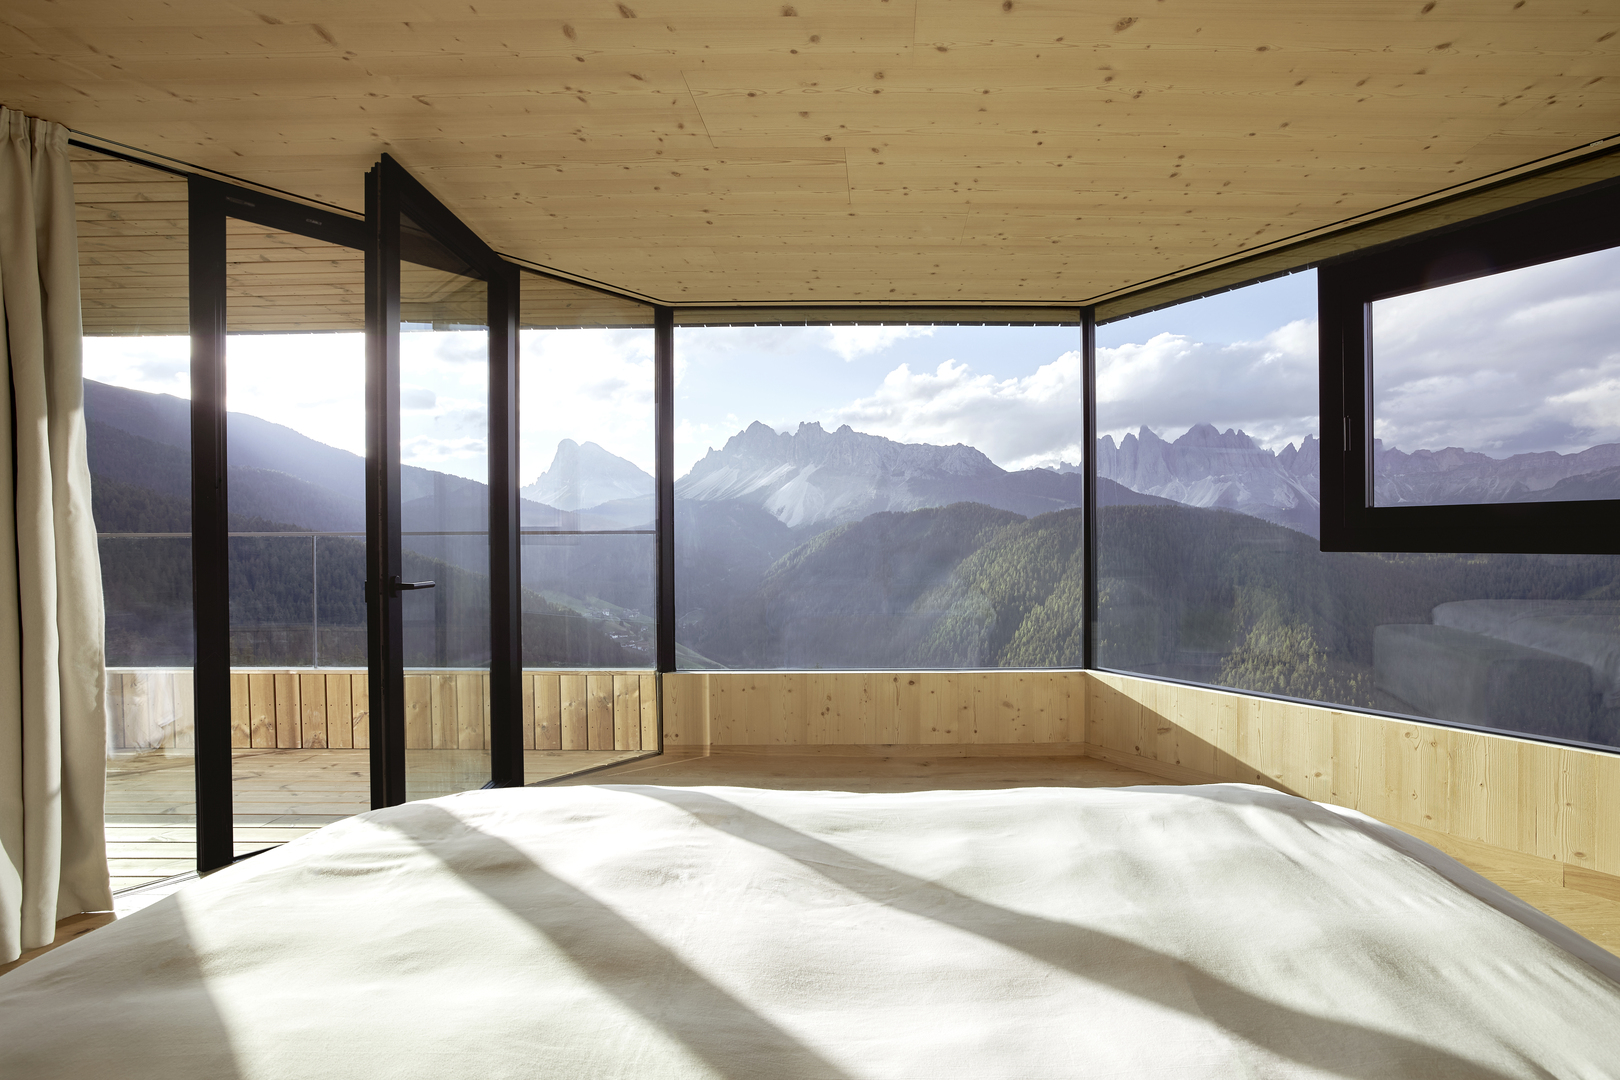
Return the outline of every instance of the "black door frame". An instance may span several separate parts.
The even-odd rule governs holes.
[[[378,807],[401,804],[406,798],[404,675],[402,603],[403,561],[400,485],[400,263],[410,239],[401,230],[406,216],[487,283],[489,346],[489,581],[491,632],[490,699],[491,786],[520,786],[523,782],[521,703],[521,604],[515,592],[519,579],[519,498],[517,486],[519,270],[498,255],[393,158],[385,153],[366,176],[367,270],[367,597],[372,805]]]
[[[191,530],[195,648],[194,691],[197,866],[203,872],[234,862],[234,839],[231,746],[230,623],[227,422],[226,407],[227,219],[233,218],[320,241],[370,252],[364,222],[193,174],[188,179],[192,514]]]

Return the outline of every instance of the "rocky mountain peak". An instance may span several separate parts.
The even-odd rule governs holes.
[[[632,462],[613,454],[594,442],[579,443],[565,438],[559,442],[551,464],[535,481],[521,490],[523,497],[567,511],[574,511],[624,499],[651,498],[654,486],[652,477]]]

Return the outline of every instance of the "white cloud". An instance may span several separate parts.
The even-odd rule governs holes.
[[[1097,349],[1098,431],[1119,438],[1144,426],[1171,440],[1199,422],[1209,422],[1221,429],[1238,428],[1275,451],[1318,430],[1317,326],[1314,318],[1291,321],[1256,341],[1217,346],[1166,332],[1139,343]]]
[[[1081,393],[1082,387],[1081,356],[1069,351],[1025,377],[1003,379],[974,374],[967,365],[946,359],[932,372],[914,372],[904,363],[889,373],[873,395],[859,399],[837,413],[835,419],[857,430],[901,441],[951,445],[959,442],[976,447],[1004,468],[1018,469],[1078,460],[1083,443]]]
[[[1379,301],[1373,305],[1375,435],[1405,450],[1459,446],[1500,457],[1522,452],[1552,450],[1567,453],[1601,443],[1620,441],[1620,251],[1608,250]]]
[[[825,328],[830,349],[847,361],[882,351],[898,341],[921,337],[933,337],[935,327],[912,325],[864,325],[860,326],[834,326]]]

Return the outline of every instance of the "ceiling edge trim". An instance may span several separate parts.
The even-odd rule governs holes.
[[[1326,260],[1403,239],[1620,176],[1620,137],[1619,133],[1573,149],[1525,163],[1323,227],[1280,239],[1260,249],[1222,257],[1154,280],[1096,296],[1084,302],[1095,307],[1098,324],[1113,321],[1307,269]]]

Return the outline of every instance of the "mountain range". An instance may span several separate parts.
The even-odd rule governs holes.
[[[1620,443],[1600,444],[1570,455],[1550,452],[1523,453],[1500,459],[1455,447],[1406,453],[1374,441],[1374,488],[1376,505],[1414,504],[1427,505],[1442,504],[1607,499],[1620,498]]]
[[[683,667],[1059,665],[1075,662],[1084,607],[1082,470],[1076,465],[1007,471],[972,446],[913,444],[809,422],[785,433],[755,422],[706,454],[674,485],[677,639]],[[1302,553],[1286,573],[1307,576],[1318,514],[1320,446],[1313,436],[1274,453],[1240,430],[1198,424],[1171,442],[1148,429],[1096,443],[1099,552],[1113,561],[1099,582],[1108,648],[1121,650],[1117,666],[1174,671],[1262,689],[1274,664],[1252,640],[1247,596],[1262,596],[1221,553],[1226,542]],[[522,490],[525,662],[632,666],[649,661],[654,604],[653,478],[596,443],[562,440],[546,470]],[[91,382],[85,388],[97,525],[104,533],[189,530],[189,403]],[[364,531],[364,459],[256,417],[233,412],[228,419],[232,529],[239,532]],[[1379,448],[1380,471],[1408,499],[1468,491],[1481,498],[1607,497],[1620,478],[1620,447],[1597,447],[1578,455],[1522,455],[1500,461],[1458,450],[1409,453]],[[145,584],[133,590],[109,587],[109,644],[136,656],[164,641],[172,652],[189,627],[184,541],[159,560],[104,543],[104,565]],[[308,557],[268,541],[233,542],[233,610],[269,626],[309,619]],[[1337,638],[1320,611],[1291,611],[1304,594],[1291,585],[1263,594],[1281,624],[1329,680],[1308,695],[1359,703],[1367,692],[1363,641]],[[487,488],[472,480],[406,465],[402,470],[406,532],[478,532],[487,520]],[[450,614],[476,654],[488,547],[483,536],[406,535],[407,557],[422,575],[453,582],[464,597]],[[346,624],[363,625],[361,545],[335,540],[320,566],[323,656],[337,656]],[[1157,579],[1187,558],[1184,574],[1216,583],[1207,597],[1188,607]],[[265,629],[241,648],[267,663],[293,631]],[[1172,562],[1136,574],[1126,548]],[[1351,559],[1346,580],[1385,573]],[[1161,613],[1179,604],[1186,610],[1169,623]]]

